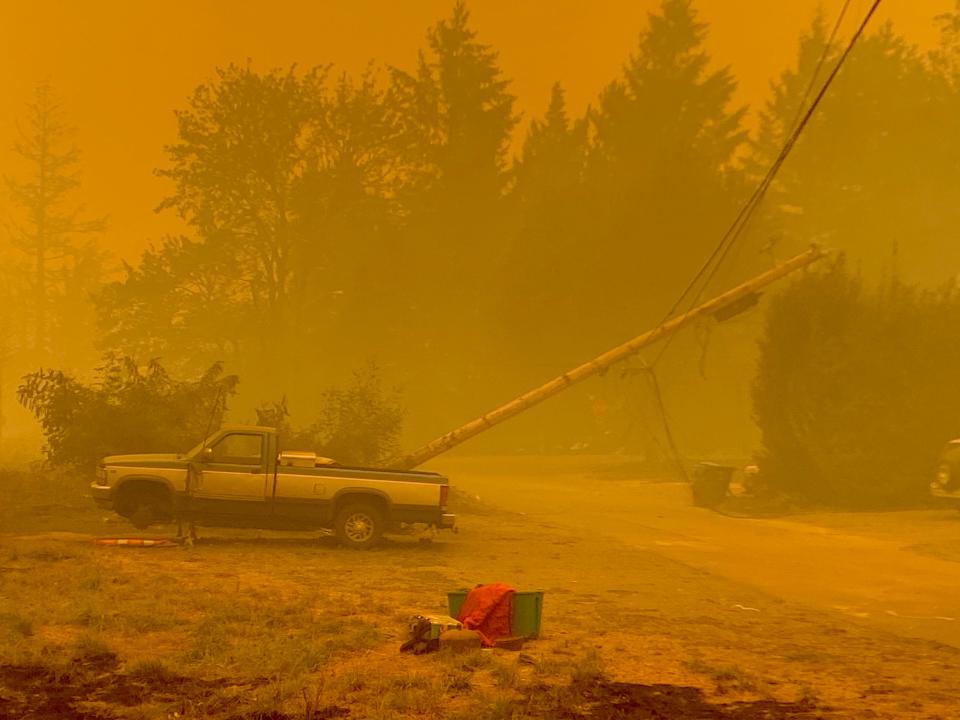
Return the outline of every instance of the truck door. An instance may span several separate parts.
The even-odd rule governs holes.
[[[218,514],[246,515],[266,513],[270,510],[268,500],[272,491],[272,483],[268,484],[266,442],[263,434],[256,433],[234,432],[223,436],[208,448],[201,460],[198,475],[191,494],[195,508]]]

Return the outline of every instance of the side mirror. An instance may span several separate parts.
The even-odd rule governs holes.
[[[213,447],[204,447],[202,450],[199,458],[201,462],[211,462],[214,457]]]

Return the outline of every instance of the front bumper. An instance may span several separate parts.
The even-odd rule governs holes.
[[[112,487],[100,485],[95,482],[90,485],[92,499],[98,507],[102,509],[109,510],[113,510]]]
[[[955,489],[953,490],[949,490],[938,484],[934,483],[931,486],[931,496],[938,498],[950,499],[960,501],[960,490]]]
[[[930,484],[930,492],[933,497],[949,499],[960,500],[960,478],[957,477],[956,467],[948,462],[942,462],[938,469],[936,476]]]

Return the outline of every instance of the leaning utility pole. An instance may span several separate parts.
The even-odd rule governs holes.
[[[674,333],[701,317],[713,314],[755,294],[758,290],[796,270],[807,266],[823,257],[826,252],[814,245],[809,250],[782,263],[721,295],[661,324],[642,334],[565,373],[497,408],[437,438],[409,454],[395,458],[386,464],[391,469],[412,469],[492,427],[549,398],[574,384],[599,373],[661,339]]]

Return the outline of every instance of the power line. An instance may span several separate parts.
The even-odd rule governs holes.
[[[699,300],[762,200],[775,177],[796,143],[816,109],[862,34],[882,0],[875,0],[811,104],[801,117],[802,109],[828,56],[832,44],[850,4],[850,0],[845,1],[798,107],[798,112],[792,123],[792,128],[780,152],[751,196],[738,213],[708,258],[661,321],[661,325],[675,313],[700,280],[706,274],[705,280],[690,302],[691,307]],[[676,336],[675,332],[666,338],[653,362],[644,366],[654,390],[656,408],[664,428],[670,451],[682,477],[686,475],[681,455],[673,436],[665,405],[660,390],[655,368]]]
[[[740,210],[710,255],[678,298],[661,322],[665,321],[675,313],[705,275],[704,281],[691,300],[690,305],[695,304],[700,298],[752,216],[828,90],[856,44],[882,0],[874,0],[871,6],[812,102],[788,136],[778,155],[757,187]],[[672,341],[671,337],[666,339],[652,365],[656,366]],[[831,37],[835,35],[849,4],[846,0]]]
[[[851,0],[845,0],[837,17],[831,32],[823,48],[815,68],[811,76],[790,126],[791,132],[795,130],[808,100],[819,77],[821,71],[827,59],[832,48],[840,27],[850,5]]]

